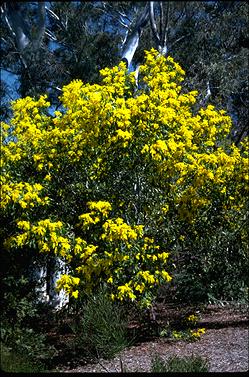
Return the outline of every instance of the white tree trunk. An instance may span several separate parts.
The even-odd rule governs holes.
[[[123,50],[122,56],[122,60],[126,62],[128,68],[130,68],[133,57],[137,48],[139,44],[139,37],[140,39],[139,32],[135,30],[129,38],[129,41],[125,46]]]
[[[61,274],[67,273],[68,269],[65,263],[59,258],[53,255],[47,262],[44,266],[33,266],[31,274],[33,278],[38,282],[38,287],[36,288],[37,300],[38,302],[47,303],[55,309],[58,310],[60,309],[68,303],[69,298],[63,290],[59,292],[56,291],[56,281],[60,278]]]
[[[68,273],[68,268],[65,262],[61,260],[61,259],[57,257],[53,257],[52,262],[49,267],[47,273],[48,271],[48,283],[47,281],[48,286],[49,304],[56,309],[60,309],[68,303],[69,299],[68,295],[62,290],[59,292],[56,291],[56,284],[57,280],[61,277],[62,274]]]
[[[32,277],[37,281],[39,286],[35,289],[37,296],[37,300],[38,302],[47,303],[49,300],[49,298],[47,290],[47,283],[46,285],[47,279],[47,266],[41,266],[43,267],[37,266],[39,267],[34,267],[32,270]]]
[[[4,3],[2,7],[1,6],[1,11],[3,14],[10,31],[15,38],[17,48],[21,53],[28,45],[32,44],[35,49],[39,49],[45,32],[45,23],[46,13],[45,2],[38,2],[37,13],[38,17],[38,21],[36,27],[36,32],[33,37],[30,32],[30,27],[24,18],[20,11],[18,3],[11,2],[9,3]]]
[[[149,19],[149,7],[147,3],[142,13],[138,17],[137,21],[133,29],[130,34],[128,34],[122,50],[122,55],[121,60],[125,61],[129,70],[130,66],[131,67],[132,60],[138,46],[143,27],[146,25]]]
[[[154,1],[150,1],[149,9],[150,23],[151,28],[152,32],[156,45],[157,50],[163,55],[165,56],[166,55],[168,51],[167,40],[169,28],[169,18],[170,4],[168,1],[167,6],[166,16],[164,18],[163,6],[161,1],[157,2],[159,6],[159,26],[157,25],[155,15],[155,3]]]
[[[29,29],[22,16],[19,10],[17,5],[12,3],[9,4],[5,3],[1,8],[1,10],[4,15],[7,24],[13,36],[15,37],[17,49],[21,52],[30,42],[30,38]]]

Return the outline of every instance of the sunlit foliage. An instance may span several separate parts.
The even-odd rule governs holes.
[[[2,196],[1,209],[3,217],[12,223],[12,228],[3,230],[4,244],[7,249],[31,248],[41,253],[56,255],[68,264],[70,272],[61,276],[57,283],[58,289],[63,289],[74,299],[95,289],[101,284],[106,284],[113,300],[129,300],[137,302],[143,306],[150,306],[158,287],[172,279],[167,267],[167,260],[177,240],[184,243],[191,236],[198,233],[198,226],[209,225],[209,218],[224,218],[232,227],[236,227],[236,219],[245,210],[248,191],[248,155],[246,151],[246,140],[238,147],[229,141],[228,135],[232,125],[231,120],[223,111],[218,111],[211,105],[195,111],[197,91],[185,93],[180,89],[185,73],[171,57],[164,58],[154,49],[146,52],[145,62],[141,67],[137,86],[134,73],[128,73],[124,62],[113,68],[101,70],[102,83],[90,85],[77,80],[64,87],[61,99],[64,109],[51,115],[46,95],[36,99],[28,97],[15,101],[12,106],[14,114],[9,125],[3,123],[2,168]]]

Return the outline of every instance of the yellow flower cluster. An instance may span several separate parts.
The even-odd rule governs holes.
[[[187,321],[195,323],[198,321],[198,316],[194,314],[192,314],[187,317]]]
[[[135,298],[136,300],[136,296],[133,292],[133,289],[130,287],[128,283],[124,284],[126,285],[118,286],[117,290],[118,290],[117,298],[121,300],[121,301],[126,297],[127,297],[133,301]]]
[[[117,67],[101,70],[102,83],[90,85],[76,79],[64,87],[61,98],[62,109],[49,116],[47,96],[42,96],[37,100],[28,97],[15,101],[12,106],[14,115],[9,125],[3,123],[2,146],[2,189],[1,208],[4,215],[13,213],[13,223],[17,223],[16,234],[6,232],[6,244],[14,247],[35,246],[42,252],[52,252],[64,258],[71,266],[73,276],[76,272],[80,277],[83,289],[93,290],[101,282],[106,282],[114,299],[144,300],[145,306],[150,304],[149,293],[160,284],[172,280],[165,269],[169,253],[161,250],[148,235],[158,233],[157,227],[172,216],[182,222],[182,229],[198,221],[210,208],[216,211],[218,202],[225,215],[232,210],[234,218],[246,208],[246,198],[249,188],[247,140],[238,147],[226,139],[232,124],[225,111],[218,111],[210,105],[197,111],[192,110],[198,95],[196,91],[181,93],[181,83],[185,74],[181,67],[170,57],[166,58],[153,49],[145,53],[145,62],[140,67],[137,88],[134,73],[128,72],[123,61]],[[68,292],[76,292],[66,287],[74,284],[69,275],[58,284]],[[81,214],[78,203],[86,201],[89,211]],[[61,209],[66,206],[60,223],[48,219],[60,219]],[[100,196],[111,201],[92,201]],[[34,210],[37,205],[43,205],[42,211]],[[181,239],[184,243],[185,232]],[[123,208],[118,206],[123,201]],[[78,218],[79,224],[73,222]]]
[[[205,332],[205,328],[200,328],[196,330],[191,330],[191,336],[195,339],[199,339],[203,333],[204,335],[206,331]]]
[[[166,90],[170,88],[177,90],[180,90],[177,86],[184,78],[185,73],[178,63],[175,62],[172,57],[169,56],[166,58],[158,53],[154,48],[149,51],[145,51],[146,59],[145,64],[140,66],[140,72],[144,77],[144,81],[150,89],[154,90]]]
[[[60,256],[65,258],[67,261],[71,261],[72,257],[71,252],[71,244],[68,238],[63,236],[63,224],[61,221],[53,222],[49,219],[37,221],[37,224],[32,224],[28,221],[22,220],[17,222],[17,228],[23,231],[23,232],[19,234],[12,236],[6,241],[6,245],[17,248],[19,247],[23,247],[26,245],[31,245],[36,246],[41,253],[53,253]]]
[[[59,291],[63,289],[67,294],[71,296],[71,297],[78,298],[79,292],[77,288],[75,291],[75,287],[79,285],[80,281],[81,280],[77,277],[70,276],[66,274],[63,274],[57,281],[57,290]]]
[[[79,265],[76,269],[77,273],[82,276],[81,281],[84,282],[84,290],[88,292],[92,290],[97,279],[103,278],[111,289],[111,298],[114,300],[125,300],[138,301],[143,306],[149,306],[151,303],[151,299],[145,296],[148,289],[152,291],[163,282],[169,282],[172,278],[165,270],[165,268],[169,253],[161,252],[159,246],[155,245],[154,238],[144,237],[142,225],[132,226],[128,225],[122,218],[110,219],[105,220],[104,218],[112,208],[109,202],[100,201],[98,202],[88,202],[88,206],[93,212],[80,215],[80,219],[87,225],[92,225],[91,231],[97,244],[101,242],[101,248],[93,244],[88,244],[80,237],[77,238],[74,252],[79,259]],[[97,232],[94,225],[102,222],[102,227],[98,227],[98,238],[96,238]],[[99,213],[104,214],[103,218],[99,217]],[[87,232],[88,226],[82,228]]]
[[[89,208],[90,209],[94,211],[100,212],[103,216],[107,216],[111,210],[112,208],[111,204],[109,202],[105,201],[100,201],[96,202],[88,202],[87,204]]]
[[[121,140],[122,142],[123,147],[126,147],[128,145],[128,141],[133,138],[131,137],[133,136],[131,132],[127,131],[123,131],[122,129],[118,129],[115,136],[113,136],[111,140],[115,142],[116,141]]]
[[[198,328],[197,330],[193,330],[189,329],[181,331],[172,330],[172,336],[174,339],[181,340],[179,339],[195,341],[200,339],[201,336],[206,332],[205,328]]]
[[[109,90],[112,94],[116,94],[118,97],[122,97],[127,93],[129,93],[131,86],[135,86],[135,76],[134,72],[128,76],[127,77],[127,72],[126,65],[124,62],[120,62],[118,66],[111,68],[107,68],[100,70],[100,73],[103,78],[103,83],[108,85],[109,86]]]
[[[109,202],[105,201],[99,201],[97,202],[91,201],[87,203],[87,204],[91,212],[83,214],[79,216],[80,224],[82,223],[83,228],[89,228],[89,226],[98,223],[101,219],[100,215],[104,216],[102,217],[107,217],[112,208],[111,204]]]
[[[40,183],[31,184],[27,182],[13,183],[15,182],[5,182],[1,188],[1,205],[0,203],[1,208],[5,208],[10,205],[17,204],[23,209],[35,207],[37,205],[47,205],[49,202],[49,198],[46,196],[42,198],[40,194],[44,187]]]
[[[102,239],[107,241],[112,242],[116,240],[128,241],[129,240],[136,240],[137,238],[142,236],[143,232],[143,225],[139,225],[132,227],[125,223],[123,219],[122,218],[118,218],[114,220],[111,220],[113,219],[108,220],[103,224],[103,228],[104,232],[101,236]]]
[[[100,221],[100,217],[95,215],[94,211],[93,213],[86,213],[79,216],[79,219],[82,223],[83,228],[89,228],[90,225],[98,223]]]

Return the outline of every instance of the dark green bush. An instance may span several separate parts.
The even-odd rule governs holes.
[[[241,302],[248,302],[249,268],[248,215],[244,209],[239,215],[235,214],[233,220],[229,220],[217,211],[217,215],[214,211],[208,215],[201,217],[194,224],[184,225],[179,222],[165,228],[168,239],[173,240],[172,249],[170,256],[170,260],[173,279],[171,285],[175,287],[172,291],[172,299],[177,302],[198,303],[214,303],[218,301]],[[165,292],[165,298],[167,298],[167,292]]]

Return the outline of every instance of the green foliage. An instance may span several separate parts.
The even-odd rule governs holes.
[[[40,49],[35,51],[29,46],[21,53],[17,54],[13,36],[8,27],[2,11],[1,33],[3,37],[2,44],[2,66],[17,75],[21,82],[18,89],[18,94],[22,96],[35,96],[45,92],[49,94],[51,103],[56,106],[61,105],[57,97],[59,88],[68,83],[73,79],[79,78],[86,82],[100,82],[99,68],[116,65],[121,57],[120,46],[126,32],[126,28],[122,26],[125,19],[130,22],[131,34],[139,13],[146,6],[145,2],[123,2],[97,2],[50,2],[50,9],[56,16],[48,12],[46,16],[46,29]],[[175,60],[180,62],[183,67],[187,72],[187,79],[184,85],[187,89],[198,89],[200,102],[204,100],[207,93],[207,84],[209,83],[212,104],[227,109],[235,122],[233,132],[236,141],[240,140],[247,132],[248,104],[248,2],[244,1],[209,2],[203,1],[188,1],[162,2],[164,22],[168,22],[167,44],[168,52]],[[144,49],[157,48],[149,21],[141,34],[138,48],[134,57],[134,65],[142,62]],[[37,8],[31,2],[23,3],[19,2],[15,4],[22,16],[24,22],[35,24]],[[12,97],[13,84],[5,89],[3,84],[2,89],[6,96]],[[2,117],[6,119],[11,114],[7,103],[2,110]],[[160,14],[159,9],[159,2],[156,2],[156,13]],[[157,15],[155,22],[159,23]],[[168,21],[165,20],[168,12]]]
[[[249,281],[248,272],[249,266],[248,227],[248,216],[247,209],[245,208],[236,215],[232,210],[230,219],[226,216],[222,218],[215,210],[199,220],[196,226],[190,226],[187,231],[189,235],[184,240],[178,239],[172,259],[176,265],[174,277],[177,288],[174,299],[177,301],[188,300],[188,302],[211,302],[215,300],[239,301],[243,302],[248,300],[248,289]]]
[[[13,325],[17,324],[19,325],[23,325],[30,322],[37,314],[37,309],[34,304],[35,296],[33,291],[32,293],[32,285],[27,278],[23,274],[20,277],[12,275],[14,276],[5,277],[3,280],[3,292],[2,305],[3,309],[2,313],[4,317],[9,319]]]
[[[191,373],[200,372],[198,373],[204,372],[208,372],[208,366],[206,360],[199,356],[183,357],[177,357],[179,356],[170,357],[165,363],[163,360],[159,355],[155,355],[152,359],[151,372],[153,373],[168,372],[193,372]]]
[[[18,354],[18,353],[12,350],[11,350],[3,344],[1,342],[1,367],[2,371],[9,373],[38,373],[47,372],[47,369],[43,363],[39,362],[35,362],[35,363],[30,361],[28,356]]]
[[[76,335],[76,345],[85,355],[97,358],[101,357],[106,358],[111,358],[116,354],[124,349],[129,343],[127,339],[126,329],[127,325],[124,313],[124,309],[119,304],[111,302],[106,294],[106,289],[101,289],[95,294],[89,295],[86,304],[83,306],[80,320],[72,327]]]
[[[166,337],[171,338],[176,340],[195,341],[200,340],[201,336],[206,333],[205,328],[197,328],[198,320],[199,320],[199,316],[195,314],[191,314],[186,317],[185,317],[180,320],[178,320],[178,323],[173,326],[171,326],[169,322],[165,327],[160,330],[159,335],[162,337]]]
[[[12,52],[16,50],[14,40],[5,22],[2,12],[1,34],[5,36],[2,51],[3,57],[2,61],[4,68],[14,73],[20,81],[17,91],[20,96],[37,96],[47,92],[51,101],[56,106],[60,105],[58,98],[59,88],[71,81],[78,78],[88,82],[95,82],[100,80],[99,70],[107,65],[112,66],[118,62],[118,54],[119,34],[116,26],[110,33],[107,27],[109,23],[108,16],[103,15],[92,2],[78,2],[73,3],[67,2],[52,2],[49,7],[59,18],[52,17],[50,13],[46,11],[46,28],[50,30],[48,34],[43,35],[42,46],[36,50],[32,42],[18,55]],[[15,3],[15,9],[18,9],[24,22],[35,26],[38,8],[29,2],[25,3]],[[12,99],[11,87],[4,89],[4,82],[1,89]],[[6,109],[2,109],[2,117],[8,117],[10,109],[6,105]]]
[[[53,347],[46,344],[46,335],[42,333],[35,332],[32,328],[26,327],[21,329],[19,326],[11,327],[13,328],[8,327],[7,328],[8,324],[3,325],[2,333],[3,335],[2,340],[4,344],[8,345],[14,352],[27,358],[33,363],[45,360],[49,362],[49,359],[55,356],[56,351]]]
[[[189,90],[195,88],[199,91],[198,102],[203,104],[208,103],[205,99],[209,86],[211,94],[208,100],[218,108],[226,109],[234,122],[232,133],[234,140],[238,141],[248,134],[247,120],[248,116],[248,19],[248,1],[228,1],[214,2],[198,1],[180,2],[176,1],[171,3],[165,2],[163,4],[165,14],[169,5],[169,31],[167,37],[168,54],[174,57],[187,72],[187,77],[183,87]],[[149,23],[141,38],[140,44],[134,59],[141,62],[143,58],[143,50],[156,46],[155,44]]]
[[[33,284],[23,275],[19,276],[13,274],[13,276],[3,278],[3,286],[4,290],[1,302],[2,306],[1,331],[1,341],[3,345],[4,354],[3,358],[8,370],[9,359],[13,357],[13,368],[21,368],[20,372],[33,367],[29,365],[41,365],[45,359],[47,365],[50,359],[55,356],[57,350],[52,346],[48,345],[46,336],[39,326],[41,313],[44,309],[36,302],[36,297]],[[9,351],[7,353],[7,347]]]

